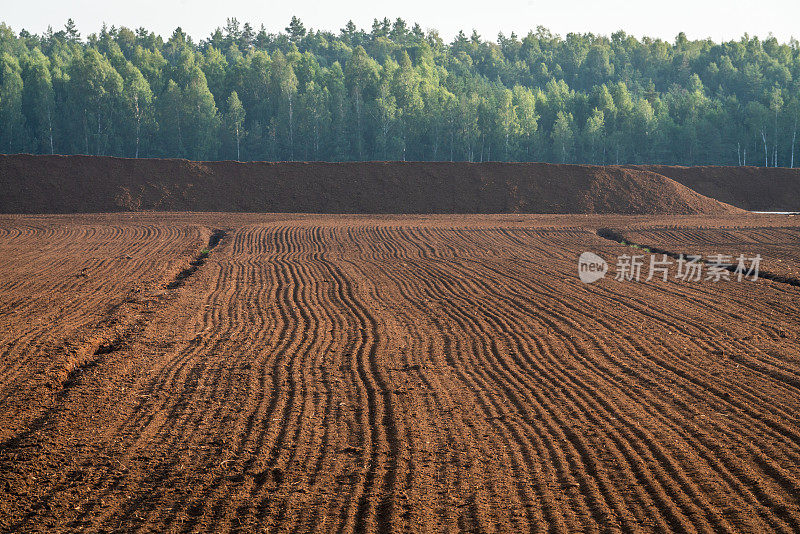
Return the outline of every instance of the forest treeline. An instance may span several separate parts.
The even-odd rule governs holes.
[[[294,17],[284,32],[273,34],[232,19],[199,43],[177,28],[167,41],[143,28],[107,27],[83,39],[71,19],[62,30],[36,35],[0,24],[0,152],[17,153],[111,155],[129,157],[182,157],[199,160],[398,160],[525,161],[793,166],[800,105],[800,43],[750,37],[723,43],[677,37],[674,42],[626,35],[569,34],[562,38],[541,27],[523,37],[499,35],[495,41],[460,33],[448,44],[433,30],[424,31],[401,20],[376,20],[368,32],[350,23],[338,32],[308,30]]]

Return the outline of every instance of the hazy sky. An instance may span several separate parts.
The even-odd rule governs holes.
[[[770,32],[783,42],[793,36],[800,37],[800,0],[606,0],[463,0],[459,1],[409,0],[388,2],[360,0],[333,1],[311,0],[278,1],[268,0],[134,0],[125,2],[89,0],[1,0],[0,20],[18,31],[23,28],[39,34],[50,25],[59,30],[69,16],[75,20],[82,36],[98,31],[103,23],[134,28],[143,26],[167,38],[176,26],[180,26],[197,40],[206,38],[215,27],[224,25],[226,17],[237,17],[241,23],[248,21],[257,29],[263,22],[269,32],[282,31],[293,14],[299,16],[307,27],[337,31],[351,18],[357,26],[369,29],[374,18],[403,17],[409,24],[417,22],[425,29],[436,28],[447,41],[461,28],[468,34],[475,28],[484,38],[495,39],[498,32],[523,34],[541,24],[562,35],[571,32],[590,32],[608,35],[620,29],[638,37],[645,35],[672,40],[682,30],[691,38],[736,39],[744,33],[766,37]]]

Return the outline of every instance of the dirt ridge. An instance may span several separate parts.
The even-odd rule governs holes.
[[[292,162],[276,163],[198,162],[174,159],[129,159],[112,157],[8,155],[0,156],[0,213],[86,213],[132,211],[212,211],[309,213],[578,213],[655,214],[719,214],[736,212],[736,208],[705,196],[655,171],[614,166],[568,165],[537,163],[364,162],[327,163]]]
[[[800,169],[780,168],[712,166],[696,166],[692,167],[657,165],[625,166],[631,169],[639,169],[658,173],[680,183],[701,194],[750,211],[800,211]]]

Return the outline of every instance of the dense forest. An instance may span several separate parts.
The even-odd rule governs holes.
[[[500,34],[495,41],[460,33],[448,44],[433,29],[426,32],[401,20],[376,20],[369,32],[349,23],[337,33],[307,29],[294,17],[284,32],[273,34],[232,19],[199,43],[177,28],[167,41],[143,28],[107,27],[83,39],[71,19],[62,30],[36,35],[0,24],[0,152],[112,155],[130,157],[182,157],[201,160],[408,160],[525,161],[793,166],[800,101],[800,43],[745,37],[732,42],[693,41],[680,34],[673,43],[651,38],[638,39],[619,32],[609,36],[571,33],[562,38],[541,27],[523,37]]]

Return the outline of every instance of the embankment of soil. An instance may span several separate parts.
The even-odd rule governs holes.
[[[0,155],[0,213],[64,213],[156,210],[165,211],[208,211],[340,213],[607,213],[630,214],[717,214],[737,211],[734,207],[702,195],[655,171],[614,166],[562,165],[535,163],[415,163],[387,162],[331,163],[270,163],[200,162],[172,159],[161,160],[82,156],[52,156]]]
[[[752,167],[733,167],[711,166],[688,167],[653,165],[626,167],[632,169],[652,171],[672,179],[701,194],[744,209],[754,211],[800,211],[800,169]]]

